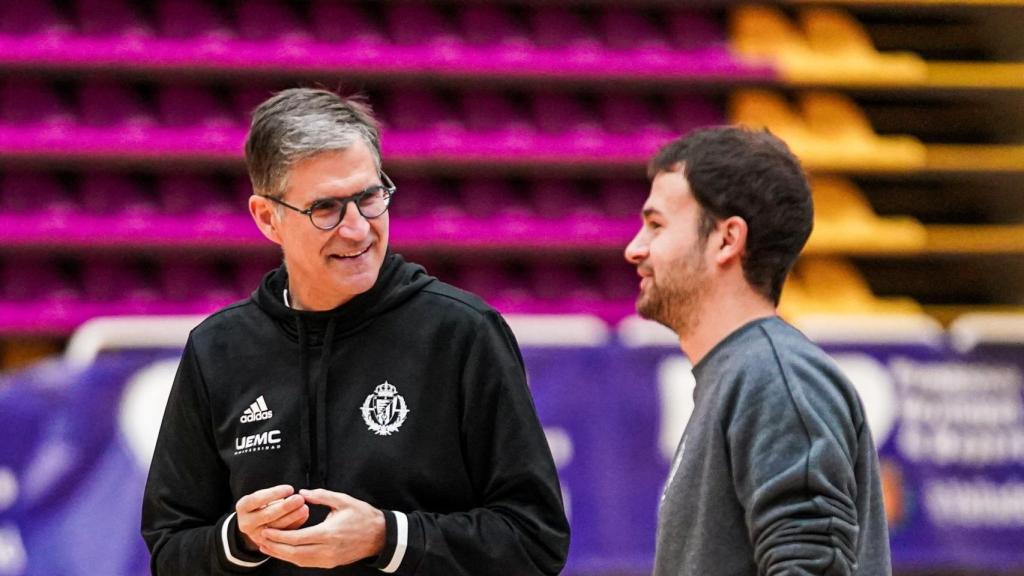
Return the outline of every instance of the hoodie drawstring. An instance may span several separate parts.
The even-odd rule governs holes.
[[[315,412],[316,424],[316,458],[314,462],[315,477],[319,480],[318,488],[325,488],[327,484],[327,439],[326,422],[326,393],[328,386],[328,379],[330,356],[336,323],[332,317],[327,324],[322,344],[320,364],[320,377],[317,381],[315,394],[316,406],[320,409]]]
[[[305,441],[300,443],[302,447],[302,459],[305,478],[305,488],[313,488],[310,483],[311,479],[310,468],[315,439],[311,433],[311,422],[312,415],[315,411],[314,401],[315,395],[310,394],[309,386],[310,382],[309,367],[309,362],[307,353],[308,341],[305,324],[301,318],[295,317],[298,336],[300,372],[302,383],[302,396],[304,408],[301,412],[300,424],[301,428],[301,436]]]

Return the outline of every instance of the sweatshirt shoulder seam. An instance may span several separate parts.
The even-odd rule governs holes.
[[[799,406],[794,396],[794,392],[775,343],[771,335],[763,326],[759,326],[758,328],[771,350],[775,365],[787,393],[787,397],[799,419],[804,438],[807,445],[808,454],[805,462],[803,482],[803,488],[806,492],[810,484],[809,477],[810,477],[811,459],[809,455],[811,444],[811,436],[805,419],[805,415]]]
[[[475,312],[481,319],[492,313],[497,312],[487,304],[482,302],[484,307],[476,306],[465,298],[454,294],[451,294],[446,291],[437,290],[431,286],[423,288],[423,292],[436,296],[441,297],[459,304],[463,307]]]
[[[193,328],[192,332],[194,332],[205,326],[211,321],[227,313],[243,307],[254,305],[250,298],[245,300],[239,301],[229,305],[214,312],[205,318],[197,325]]]

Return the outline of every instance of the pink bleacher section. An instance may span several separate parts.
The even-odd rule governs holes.
[[[317,72],[340,70],[377,76],[399,73],[511,78],[583,78],[726,80],[766,80],[775,76],[771,67],[741,63],[727,48],[722,24],[704,14],[666,6],[649,12],[633,8],[539,4],[522,11],[511,5],[455,4],[448,6],[413,1],[336,3],[328,0],[314,0],[301,10],[282,0],[237,0],[224,6],[202,0],[160,0],[149,11],[125,0],[75,0],[65,13],[54,1],[0,4],[0,64],[51,69],[110,69]]]
[[[623,166],[638,166],[665,141],[699,126],[722,123],[725,117],[717,102],[707,96],[606,93],[594,98],[568,91],[513,92],[482,88],[451,92],[420,88],[392,89],[371,98],[384,124],[383,142],[389,161],[410,164],[573,164]],[[8,79],[0,84],[0,158],[61,162],[69,160],[111,162],[184,160],[196,163],[238,164],[251,109],[273,91],[268,88],[241,88],[233,90],[189,84],[149,87],[102,80],[85,80],[66,93],[45,82]]]
[[[0,244],[36,248],[68,247],[78,249],[122,247],[137,249],[164,248],[264,248],[268,246],[251,221],[245,203],[252,190],[247,178],[197,174],[162,174],[148,180],[119,173],[85,172],[66,179],[44,171],[9,171],[0,173]],[[392,208],[391,241],[403,249],[547,249],[582,252],[622,248],[638,227],[637,207],[642,204],[647,188],[643,181],[607,179],[591,183],[551,178],[517,182],[498,177],[469,177],[445,183],[426,177],[396,178],[397,192]]]
[[[6,75],[0,82],[0,240],[0,308],[0,333],[64,334],[95,315],[205,313],[248,294],[274,262],[273,247],[259,235],[244,208],[252,187],[241,171],[241,149],[252,109],[288,80],[320,72],[385,80],[368,94],[382,122],[385,165],[398,186],[391,227],[391,244],[443,279],[481,294],[506,313],[591,313],[613,322],[632,312],[637,278],[619,254],[639,225],[637,212],[647,192],[641,167],[659,144],[699,126],[724,122],[721,101],[692,91],[649,93],[635,82],[743,82],[773,79],[772,69],[741,64],[729,53],[721,23],[713,15],[667,6],[628,9],[611,5],[391,2],[162,0],[149,4],[127,0],[47,0],[18,4],[0,3],[0,68],[36,72]],[[536,168],[578,166],[586,178]],[[455,80],[444,85],[417,82],[427,76]],[[498,85],[495,78],[544,82]],[[573,83],[613,81],[596,90]],[[198,73],[188,81],[161,71]],[[57,79],[38,70],[74,72]],[[271,80],[243,81],[257,71]],[[218,74],[218,81],[202,79],[203,71]],[[463,168],[439,177],[444,166]],[[119,73],[89,75],[93,69]]]
[[[68,176],[33,170],[9,170],[0,174],[0,244],[29,248],[25,255],[0,254],[0,333],[65,334],[86,319],[97,315],[206,313],[246,295],[275,261],[243,208],[251,189],[246,177],[211,174],[163,174],[149,177],[117,172],[83,172]],[[470,177],[449,181],[416,177],[396,180],[399,187],[392,209],[391,244],[444,279],[481,294],[507,313],[589,313],[613,322],[631,313],[637,277],[625,262],[613,256],[638,229],[636,210],[647,191],[642,180],[612,179],[590,182],[552,178],[522,181],[491,177]],[[487,255],[496,248],[521,254],[513,264],[499,263]],[[183,262],[173,248],[212,249],[207,255]],[[70,247],[72,256],[56,260],[41,250]],[[555,256],[554,263],[531,258],[529,252],[542,249]],[[253,249],[229,258],[222,251],[239,247]],[[134,250],[146,250],[147,258],[140,258]]]
[[[249,295],[265,272],[275,266],[274,259],[258,258],[232,262],[209,257],[196,260],[180,260],[169,255],[127,259],[116,255],[91,255],[75,261],[34,255],[6,256],[0,261],[0,333],[52,335],[68,333],[87,319],[98,316],[127,315],[205,314]],[[587,313],[613,323],[632,312],[636,275],[625,262],[604,257],[587,258],[575,256],[566,261],[548,262],[532,261],[525,257],[511,263],[469,258],[441,260],[429,256],[414,258],[424,263],[432,274],[480,295],[505,313],[538,314]]]

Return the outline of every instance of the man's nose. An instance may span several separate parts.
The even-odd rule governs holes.
[[[636,235],[625,248],[624,255],[625,259],[632,264],[637,265],[645,259],[647,255],[647,244],[642,240],[642,232]]]
[[[341,221],[337,229],[338,235],[349,238],[361,238],[366,235],[370,226],[369,222],[359,211],[353,202],[348,202],[342,208],[343,211]]]

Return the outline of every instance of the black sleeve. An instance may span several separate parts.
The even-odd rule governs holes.
[[[481,323],[463,372],[462,441],[467,467],[481,506],[463,513],[439,514],[416,511],[408,513],[386,512],[387,545],[374,565],[388,573],[422,576],[451,576],[484,574],[551,575],[559,573],[565,563],[569,542],[569,528],[564,511],[556,470],[526,382],[522,359],[513,334],[498,313],[489,313]]]
[[[234,501],[230,492],[227,469],[219,458],[212,428],[212,419],[204,380],[190,337],[182,356],[166,406],[145,489],[142,514],[142,534],[151,553],[151,571],[154,576],[218,575],[252,571],[267,559],[263,556],[255,556],[240,549],[237,538],[237,525],[234,518]]]
[[[735,406],[727,432],[736,493],[746,512],[746,520],[759,574],[826,575],[843,576],[856,574],[857,544],[859,532],[856,502],[857,485],[854,471],[859,433],[849,402],[833,379],[840,376],[810,366],[784,367],[777,359],[762,381],[744,387]]]

